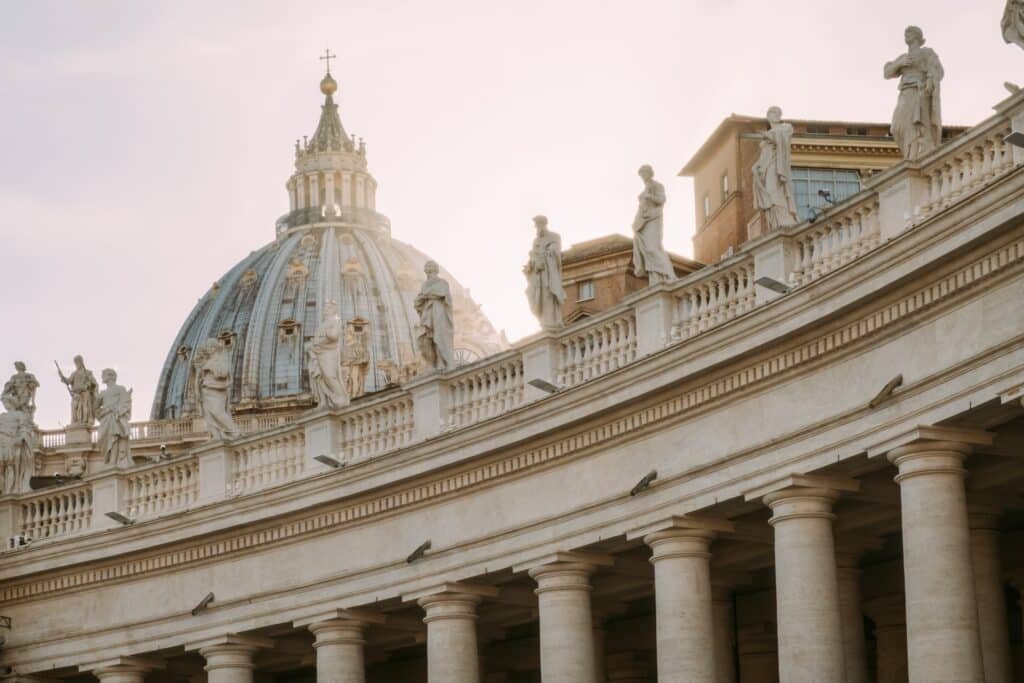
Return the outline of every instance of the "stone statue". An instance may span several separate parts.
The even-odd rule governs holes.
[[[527,294],[531,311],[539,320],[543,329],[550,331],[563,327],[562,308],[566,295],[562,282],[561,240],[558,234],[548,230],[548,219],[541,214],[533,218],[537,236],[533,243],[524,272],[528,281]]]
[[[414,301],[414,306],[420,321],[417,332],[418,347],[427,369],[439,370],[443,371],[454,367],[454,333],[452,297],[448,283],[439,276],[439,265],[433,261],[428,261],[423,268],[427,277]]]
[[[370,358],[368,348],[368,321],[362,318],[355,318],[346,322],[341,364],[344,369],[345,384],[348,395],[351,399],[359,398],[366,393],[365,387]]]
[[[25,411],[18,408],[13,398],[4,391],[3,404],[6,412],[0,414],[0,494],[20,493],[30,491],[30,480],[41,463],[36,459],[36,428],[30,415]]]
[[[9,411],[26,413],[31,421],[33,420],[36,407],[35,398],[39,383],[33,373],[26,372],[26,365],[22,361],[18,361],[14,364],[16,372],[6,383],[0,396],[5,406]]]
[[[120,469],[130,467],[129,447],[130,433],[129,426],[132,407],[132,391],[116,383],[117,375],[115,370],[108,368],[101,371],[101,377],[105,387],[96,397],[96,415],[99,421],[97,433],[97,447],[104,458],[104,462]]]
[[[645,164],[637,172],[643,180],[645,188],[638,198],[638,209],[633,223],[634,237],[633,259],[634,263],[634,272],[637,277],[647,276],[651,285],[675,280],[675,273],[668,254],[663,247],[663,209],[666,199],[665,191],[663,185],[655,180],[652,167]]]
[[[76,355],[73,360],[75,368],[69,377],[64,375],[57,364],[58,373],[61,380],[67,387],[72,399],[71,420],[71,426],[92,426],[96,418],[95,404],[98,385],[92,372],[85,367],[82,355]]]
[[[195,352],[193,359],[194,380],[196,389],[197,405],[214,440],[225,440],[237,437],[238,429],[231,414],[229,406],[229,394],[232,381],[232,367],[230,349],[214,337],[203,342]]]
[[[311,391],[315,402],[318,407],[337,409],[343,408],[349,404],[349,398],[342,373],[341,354],[342,324],[335,301],[328,301],[324,305],[321,321],[315,332],[313,339],[306,345],[307,366]]]
[[[942,130],[940,98],[940,84],[945,72],[937,55],[932,49],[924,47],[925,39],[920,27],[910,26],[904,31],[908,52],[885,64],[884,75],[887,79],[899,78],[899,100],[893,115],[892,134],[905,160],[916,160],[936,149],[941,143]]]
[[[795,225],[799,222],[791,184],[791,142],[793,134],[793,125],[781,122],[782,110],[778,107],[771,107],[768,111],[769,130],[757,133],[760,138],[760,154],[753,168],[754,207],[762,213],[768,231]]]
[[[1007,0],[1001,24],[1003,37],[1007,43],[1012,43],[1024,48],[1024,0]]]

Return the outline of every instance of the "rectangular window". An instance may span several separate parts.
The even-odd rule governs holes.
[[[833,203],[838,203],[858,193],[862,187],[859,172],[854,170],[808,168],[793,167],[792,178],[794,198],[800,220],[806,220],[821,212],[813,209],[826,210]],[[825,192],[832,201],[830,203],[821,193]]]
[[[594,299],[594,285],[593,280],[583,280],[578,283],[578,301],[582,302]]]
[[[710,197],[706,194],[703,199],[703,203],[704,217],[706,221],[710,217],[711,211]]]
[[[729,178],[728,173],[724,173],[721,179],[721,186],[722,198],[723,204],[729,195]]]

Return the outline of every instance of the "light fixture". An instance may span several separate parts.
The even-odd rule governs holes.
[[[649,487],[653,481],[657,479],[658,475],[657,470],[652,470],[642,478],[630,491],[630,496],[635,496]]]
[[[129,526],[134,524],[136,520],[128,517],[118,512],[112,512],[114,511],[105,513],[107,517],[113,520],[118,522],[123,525]]]
[[[426,551],[431,548],[431,540],[428,539],[414,550],[406,559],[407,563],[411,564],[420,559],[425,555]]]
[[[539,378],[536,378],[529,381],[528,384],[547,393],[552,394],[559,392],[563,388],[555,384]]]
[[[869,408],[874,409],[891,397],[895,390],[903,384],[903,377],[901,373],[888,382],[874,398],[869,403]]]
[[[210,603],[214,602],[214,593],[210,591],[198,604],[198,605],[191,610],[191,616],[197,616],[202,612],[206,610]]]
[[[160,452],[160,458],[164,460],[169,460],[173,457],[168,453],[167,444],[160,444],[159,448]]]
[[[1004,138],[1004,142],[1016,147],[1024,148],[1024,132],[1020,131],[1013,131]]]
[[[12,629],[12,618],[7,616],[0,616],[0,628]]]
[[[337,469],[344,467],[345,463],[325,454],[321,454],[314,457],[315,460],[327,466]]]
[[[793,289],[788,285],[771,277],[763,276],[755,280],[755,284],[780,294],[787,294]]]

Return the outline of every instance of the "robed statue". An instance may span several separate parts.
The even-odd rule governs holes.
[[[443,371],[454,367],[454,331],[452,298],[449,285],[445,280],[439,277],[439,265],[433,261],[428,261],[424,267],[426,278],[414,302],[414,307],[419,316],[417,335],[418,348],[428,370],[438,370]]]
[[[98,384],[92,372],[85,367],[82,355],[76,355],[73,360],[75,368],[69,376],[64,375],[58,364],[57,368],[60,379],[67,387],[72,400],[71,413],[71,426],[92,426],[96,418],[95,404],[98,388]]]
[[[781,122],[782,110],[778,107],[772,107],[766,112],[770,130],[756,133],[760,138],[760,149],[759,156],[753,168],[754,207],[762,213],[767,230],[771,231],[795,225],[799,222],[791,181],[791,143],[794,131],[792,124]]]
[[[34,415],[36,407],[36,392],[40,384],[34,374],[27,372],[25,364],[21,361],[14,362],[16,372],[4,385],[0,398],[8,411],[25,413],[30,420],[34,420]]]
[[[884,76],[888,79],[899,79],[899,96],[891,127],[893,136],[905,160],[916,160],[928,154],[941,144],[942,130],[940,85],[945,73],[938,56],[932,49],[924,47],[925,39],[920,27],[910,26],[905,31],[905,40],[909,51],[884,65]]]
[[[1007,43],[1012,43],[1024,48],[1024,0],[1007,0],[1001,24],[1002,32],[1004,39]]]
[[[638,197],[638,207],[633,224],[634,238],[633,252],[634,274],[639,278],[648,277],[650,285],[673,281],[675,277],[675,272],[668,254],[663,245],[663,210],[666,199],[665,187],[655,180],[652,167],[645,164],[637,171],[644,184],[644,189]]]
[[[21,493],[30,491],[30,479],[36,472],[37,466],[42,463],[36,457],[36,428],[30,415],[15,404],[15,400],[5,392],[1,400],[6,411],[0,414],[0,494]]]
[[[104,458],[104,462],[120,469],[129,467],[131,463],[129,451],[131,410],[132,410],[132,391],[117,383],[117,374],[115,370],[108,368],[101,371],[101,376],[105,388],[98,393],[95,400],[96,415],[99,422],[97,433],[97,447]]]
[[[229,409],[229,394],[232,381],[232,366],[230,349],[214,337],[203,342],[195,352],[192,363],[198,408],[205,421],[212,438],[216,440],[225,440],[237,437],[239,430]]]
[[[368,345],[369,329],[369,323],[365,318],[357,317],[347,321],[345,326],[344,343],[342,350],[342,365],[346,390],[349,397],[353,399],[363,396],[366,392],[365,386],[369,368],[370,356]]]
[[[349,397],[342,372],[341,351],[341,344],[343,336],[343,326],[335,301],[327,301],[324,305],[321,320],[312,339],[306,346],[308,372],[311,392],[316,405],[321,408],[338,409],[343,408],[349,404]]]
[[[536,234],[524,271],[528,284],[526,292],[531,310],[546,331],[556,330],[563,327],[562,306],[566,296],[562,281],[562,253],[560,236],[548,229],[548,219],[541,214],[533,218]]]

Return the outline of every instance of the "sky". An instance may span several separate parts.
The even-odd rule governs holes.
[[[666,247],[691,256],[695,209],[691,182],[675,175],[720,121],[731,113],[759,115],[775,103],[791,118],[888,121],[896,98],[895,82],[882,79],[882,64],[903,52],[903,27],[918,23],[944,63],[943,104],[945,123],[973,125],[990,115],[1006,80],[1024,81],[1024,53],[1001,40],[999,26],[1004,0],[867,0],[815,3],[798,0],[650,0],[640,3],[593,0],[492,0],[247,2],[90,0],[0,0],[0,351],[0,380],[22,359],[40,379],[37,422],[46,429],[67,423],[70,403],[52,361],[68,369],[79,352],[94,372],[113,366],[135,395],[134,420],[146,420],[164,358],[193,304],[236,262],[274,238],[274,221],[288,210],[285,182],[292,171],[294,139],[312,134],[319,115],[323,49],[338,54],[332,70],[340,85],[337,99],[346,130],[366,139],[370,169],[379,183],[377,208],[391,219],[394,236],[429,253],[470,290],[494,324],[514,340],[538,330],[527,306],[521,269],[532,238],[531,216],[545,212],[566,246],[614,232],[628,235],[640,184],[635,169],[649,162],[667,188]]]

